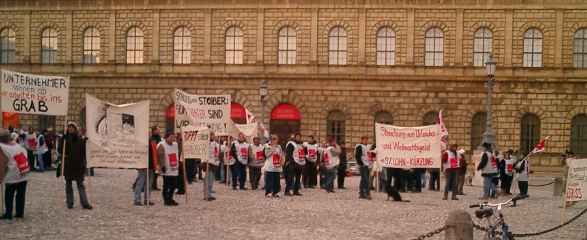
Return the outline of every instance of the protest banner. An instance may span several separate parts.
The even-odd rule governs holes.
[[[210,141],[209,131],[208,128],[202,127],[187,126],[182,128],[182,145],[183,155],[188,159],[200,159],[205,161],[208,157],[208,152]]]
[[[230,122],[230,113],[231,95],[197,95],[189,94],[176,88],[175,93],[176,121],[175,125],[176,131],[180,131],[182,127],[190,125],[195,126],[201,126],[208,127],[213,132],[220,133],[225,132]]]
[[[568,167],[568,172],[566,190],[566,201],[569,202],[581,201],[586,200],[585,196],[587,188],[587,159],[568,159],[566,160]]]
[[[142,101],[137,103],[121,105],[115,105],[98,99],[90,95],[86,94],[86,124],[88,141],[86,151],[87,155],[88,167],[120,168],[139,169],[144,169],[148,167],[149,127],[149,101]]]
[[[377,123],[375,127],[376,132],[377,152],[377,161],[380,161],[384,167],[402,168],[440,168],[441,164],[441,147],[440,130],[439,125],[434,125],[419,127],[400,127],[382,124]]]
[[[60,116],[67,115],[68,106],[68,102],[70,82],[68,77],[34,75],[15,72],[5,70],[1,70],[0,78],[1,80],[1,111],[6,112],[43,115],[55,115]]]

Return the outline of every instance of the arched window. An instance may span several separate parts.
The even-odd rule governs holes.
[[[396,33],[389,27],[382,27],[377,31],[376,38],[377,65],[394,65],[395,63]]]
[[[474,66],[479,67],[483,67],[488,60],[492,50],[492,31],[485,27],[482,27],[477,30],[474,35],[474,39],[473,58]]]
[[[580,28],[582,29],[577,30],[574,35],[573,54],[573,59],[574,67],[577,68],[587,68],[587,28]]]
[[[385,111],[380,111],[376,113],[375,112],[374,121],[375,123],[386,124],[390,125],[393,124],[393,118],[391,114],[389,112]]]
[[[99,56],[100,52],[100,35],[99,31],[95,28],[89,28],[84,31],[83,38],[84,39],[83,44],[83,58],[82,60],[84,64],[95,64],[100,62]]]
[[[587,155],[587,114],[581,114],[573,117],[571,124],[571,131],[570,148],[573,153],[584,156]]]
[[[53,64],[57,63],[58,45],[58,34],[56,30],[52,28],[47,28],[42,32],[41,47],[41,64]]]
[[[487,114],[484,112],[478,112],[473,115],[473,117],[471,123],[471,150],[475,149],[479,146],[480,146],[483,140],[483,135],[486,130],[486,124]]]
[[[540,139],[540,120],[535,114],[527,113],[522,117],[521,122],[521,128],[520,147],[521,153],[525,155],[530,152],[539,141]]]
[[[425,66],[443,66],[443,50],[444,46],[443,41],[443,33],[440,28],[434,27],[436,28],[431,28],[426,31],[425,36]]]
[[[278,39],[279,37],[278,56],[278,64],[296,64],[296,51],[297,47],[296,42],[296,30],[291,27],[286,27],[280,28]]]
[[[524,34],[523,62],[523,67],[542,67],[543,38],[542,32],[535,28],[529,28]]]
[[[340,144],[345,142],[345,117],[343,112],[339,110],[334,110],[330,112],[329,113],[327,117],[327,138],[334,138],[337,143]]]
[[[243,64],[243,32],[239,27],[233,26],[226,30],[225,37],[226,44],[225,47],[225,52],[226,64]]]
[[[126,38],[126,64],[142,64],[144,61],[143,51],[144,41],[144,35],[142,30],[137,27],[133,27],[128,30]]]
[[[436,124],[439,122],[438,115],[439,115],[437,111],[430,111],[425,114],[423,118],[423,126],[432,125]]]
[[[8,64],[15,63],[16,43],[16,36],[15,31],[9,28],[5,28],[0,31],[0,64]]]
[[[174,55],[173,62],[175,64],[191,64],[191,33],[189,29],[185,27],[180,27],[175,30],[173,37],[173,57]]]
[[[344,28],[340,26],[336,26],[331,29],[328,36],[329,42],[329,64],[334,65],[345,65],[347,62],[347,33]]]

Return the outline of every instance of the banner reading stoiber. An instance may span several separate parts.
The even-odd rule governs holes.
[[[69,78],[65,77],[32,75],[3,70],[1,72],[1,111],[6,112],[45,115],[67,115],[68,103]]]
[[[384,167],[401,168],[440,168],[441,164],[441,151],[440,130],[439,125],[434,125],[419,127],[400,127],[376,123],[376,127],[377,157],[377,161],[380,161]]]

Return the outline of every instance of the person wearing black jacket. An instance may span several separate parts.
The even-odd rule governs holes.
[[[346,189],[344,186],[344,181],[346,176],[347,166],[347,160],[346,147],[344,143],[340,143],[341,151],[339,158],[340,162],[338,166],[337,177],[338,189]]]
[[[303,195],[300,193],[301,183],[301,178],[302,172],[306,162],[305,157],[305,153],[304,148],[302,144],[301,138],[301,134],[297,133],[294,135],[294,139],[286,144],[286,160],[285,164],[286,180],[285,196],[292,196],[291,192],[293,189],[293,195],[299,196]]]
[[[60,141],[60,152],[64,152],[63,172],[66,182],[66,201],[68,209],[72,209],[74,205],[74,199],[72,183],[75,181],[77,185],[78,190],[82,207],[89,210],[92,209],[87,197],[84,184],[83,184],[86,171],[87,162],[86,161],[86,141],[80,137],[77,125],[73,122],[69,122],[67,129],[67,133]],[[65,151],[63,151],[63,147],[65,144]]]
[[[354,157],[359,168],[361,178],[359,188],[359,199],[365,199],[372,200],[370,193],[371,188],[370,179],[371,181],[370,175],[370,171],[372,168],[373,162],[369,156],[369,152],[368,137],[364,136],[361,139],[361,143],[355,147]]]

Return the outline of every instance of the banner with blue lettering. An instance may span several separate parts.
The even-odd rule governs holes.
[[[6,112],[43,115],[67,115],[70,82],[68,77],[52,76],[46,76],[27,74],[9,71],[5,70],[1,70],[1,87],[1,111]]]

